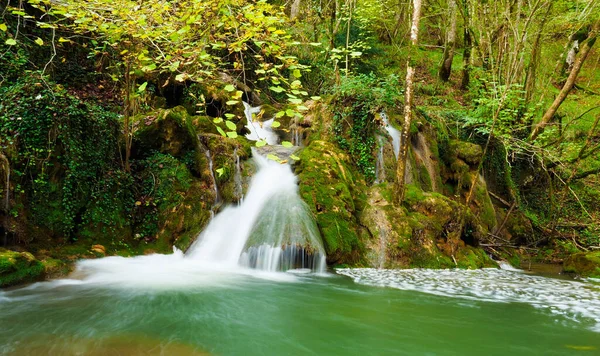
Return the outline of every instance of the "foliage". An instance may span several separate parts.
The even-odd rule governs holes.
[[[400,94],[396,84],[399,78],[391,76],[381,81],[373,75],[357,75],[343,80],[340,86],[334,88],[332,102],[335,106],[333,131],[335,139],[341,148],[347,151],[356,165],[369,181],[373,181],[375,177],[375,158],[374,151],[376,147],[375,135],[379,126],[375,120],[375,114],[386,108],[393,108],[397,105]]]
[[[83,102],[67,93],[62,87],[43,82],[41,77],[34,72],[21,78],[16,84],[3,90],[0,105],[0,146],[9,154],[14,167],[14,175],[19,183],[21,192],[27,192],[34,216],[39,223],[57,232],[70,236],[81,220],[82,211],[92,202],[93,193],[110,172],[117,156],[116,147],[116,140],[118,129],[118,120],[117,115],[92,104]]]

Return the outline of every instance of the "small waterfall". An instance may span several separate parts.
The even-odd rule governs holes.
[[[255,153],[254,160],[259,168],[252,180],[244,201],[238,206],[227,207],[214,218],[187,252],[188,257],[206,262],[233,267],[239,265],[272,271],[296,268],[308,268],[322,273],[325,269],[325,252],[316,225],[305,204],[298,195],[297,179],[289,165],[277,163]]]
[[[234,177],[234,196],[237,200],[240,205],[243,200],[243,188],[242,173],[242,169],[240,161],[240,158],[238,154],[238,148],[235,148],[234,151],[235,170]]]
[[[260,112],[260,107],[251,107],[249,103],[243,102],[244,108],[245,108],[244,112],[247,119],[247,123],[246,127],[251,132],[245,137],[252,141],[266,140],[269,145],[276,145],[279,141],[277,134],[272,131],[271,126],[274,122],[274,118],[272,118],[263,122],[257,122],[253,120],[253,114]]]
[[[212,156],[209,149],[204,149],[205,154],[208,160],[209,165],[209,169],[212,182],[214,189],[215,195],[215,199],[211,208],[211,218],[215,218],[215,212],[218,208],[218,206],[220,203],[220,199],[218,187],[215,175],[214,176],[213,163]]]
[[[242,266],[270,271],[297,269],[308,269],[318,272],[324,272],[326,268],[326,255],[318,229],[308,208],[298,194],[297,178],[288,164],[282,164],[268,159],[259,154],[257,150],[253,148],[253,159],[259,169],[252,179],[246,195],[240,205],[227,207],[213,219],[187,252],[187,257],[209,263],[229,267]],[[253,140],[266,139],[269,144],[277,144],[277,137],[268,125],[259,126],[252,122],[252,115],[257,110],[244,102],[250,133],[247,138]]]
[[[380,114],[380,116],[384,124],[384,128],[388,133],[392,139],[392,143],[396,159],[398,158],[400,147],[400,131],[393,127],[391,125],[388,118],[386,113],[383,110]]]

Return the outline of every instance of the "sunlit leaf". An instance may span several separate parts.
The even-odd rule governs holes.
[[[271,126],[272,128],[276,128],[281,126],[281,123],[277,121],[273,121],[273,122]]]
[[[225,123],[228,129],[231,130],[236,130],[236,126],[232,121],[226,120]]]
[[[281,144],[284,147],[289,148],[293,147],[293,144],[291,142],[287,141],[282,141]]]
[[[12,39],[7,39],[5,42],[6,45],[12,46],[17,44],[16,40]]]
[[[267,144],[266,140],[258,140],[260,141],[256,141],[255,146],[258,147],[262,147],[266,145]]]

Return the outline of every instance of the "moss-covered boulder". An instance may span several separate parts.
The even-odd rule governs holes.
[[[350,158],[332,143],[316,140],[299,153],[300,161],[296,167],[300,185],[300,195],[310,208],[314,215],[325,245],[328,263],[333,264],[357,264],[361,258],[363,243],[359,233],[361,227],[356,216],[358,212],[364,208],[366,187],[363,179],[353,169],[350,164]]]
[[[600,278],[600,251],[596,251],[598,252],[580,253],[574,254],[570,256],[564,261],[563,266],[563,271],[569,273],[574,273],[580,276],[589,277]]]
[[[366,254],[369,265],[374,267],[397,268],[417,267],[422,268],[478,268],[495,266],[494,262],[477,246],[478,240],[470,230],[476,227],[479,223],[476,217],[458,203],[440,194],[424,192],[414,184],[407,186],[405,201],[406,207],[400,208],[393,207],[391,203],[391,194],[385,184],[369,188],[367,206],[361,214],[361,223],[369,232],[370,240],[366,242]],[[466,232],[458,231],[462,221],[469,227]]]
[[[198,144],[196,132],[192,118],[184,107],[178,106],[174,108],[166,110],[160,110],[144,116],[137,118],[138,129],[135,131],[133,140],[133,156],[142,156],[148,152],[154,150],[171,155],[175,157],[183,157],[187,152],[195,150]]]
[[[483,154],[483,150],[481,146],[473,143],[463,141],[455,140],[451,140],[448,146],[451,154],[456,157],[464,161],[470,165],[477,165],[481,161]]]
[[[43,278],[44,272],[44,265],[34,257],[31,253],[25,252],[18,252],[0,248],[0,288],[23,283],[32,282]]]

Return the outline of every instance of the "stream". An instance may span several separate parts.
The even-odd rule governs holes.
[[[19,355],[33,354],[72,355],[78,354],[285,355],[323,354],[327,355],[529,355],[597,354],[600,349],[598,326],[600,320],[600,284],[533,276],[517,271],[497,270],[463,271],[345,269],[323,275],[288,272],[268,272],[239,268],[235,270],[213,270],[188,261],[189,265],[164,264],[164,259],[185,258],[176,254],[169,256],[154,255],[131,258],[108,257],[102,266],[94,261],[80,270],[78,278],[38,283],[23,288],[0,293],[0,354]]]

